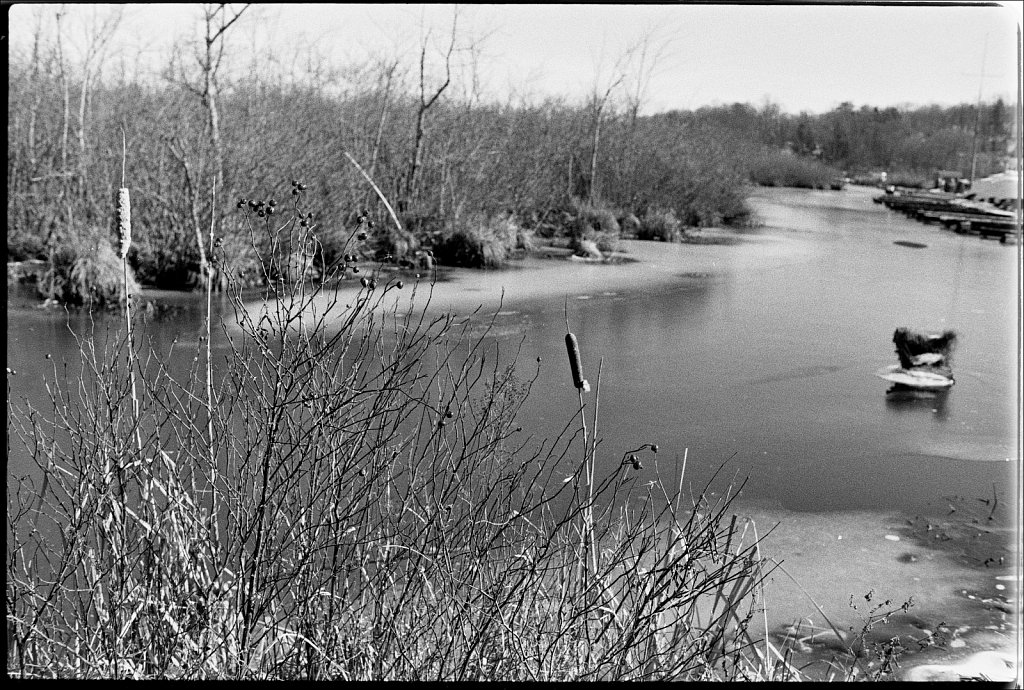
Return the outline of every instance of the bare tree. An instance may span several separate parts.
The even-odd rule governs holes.
[[[225,39],[228,29],[238,21],[250,5],[246,4],[236,10],[224,3],[203,5],[204,36],[194,55],[200,71],[198,79],[193,80],[185,76],[179,64],[178,81],[188,90],[199,98],[207,114],[207,129],[214,156],[214,168],[215,179],[218,189],[222,189],[224,185],[224,158],[220,123],[219,100],[220,86],[219,77],[225,50]]]
[[[458,12],[457,7],[453,14],[450,38],[444,57],[444,78],[442,83],[427,96],[426,71],[427,53],[430,31],[426,33],[422,39],[419,60],[419,100],[416,117],[413,150],[406,179],[405,190],[399,202],[401,211],[405,211],[417,193],[418,176],[421,170],[426,126],[426,115],[451,83],[452,67],[452,57],[455,49],[457,30]]]
[[[614,89],[622,83],[624,76],[619,74],[608,86],[599,98],[596,89],[591,99],[591,106],[593,113],[592,138],[589,185],[589,199],[592,203],[599,198],[599,190],[597,174],[598,157],[600,141],[602,118],[610,97]]]
[[[615,60],[606,78],[602,76],[600,67],[598,68],[590,101],[592,121],[590,171],[588,191],[590,201],[597,201],[600,197],[598,166],[603,126],[607,109],[614,93],[620,86],[624,90],[628,123],[627,149],[632,156],[632,138],[635,133],[639,114],[651,82],[659,66],[667,56],[672,37],[660,34],[661,28],[652,26],[645,29],[638,38],[626,47]]]
[[[220,190],[224,189],[224,163],[223,148],[221,140],[218,104],[218,74],[224,54],[224,37],[226,32],[242,15],[249,5],[247,4],[237,11],[231,10],[227,4],[204,5],[204,24],[205,28],[204,51],[199,58],[203,81],[200,96],[204,105],[207,109],[209,133],[215,159],[216,188]]]
[[[112,10],[100,21],[94,7],[91,25],[87,28],[86,43],[82,60],[82,73],[78,109],[78,130],[77,134],[80,154],[79,161],[80,174],[84,177],[87,158],[86,117],[92,93],[92,87],[101,67],[110,40],[118,29],[123,16],[123,6],[114,6]]]
[[[662,66],[671,54],[671,49],[676,37],[676,30],[666,24],[645,26],[638,38],[626,51],[628,63],[627,83],[629,90],[627,97],[627,105],[631,126],[635,127],[638,116],[647,98],[651,82]]]
[[[201,277],[206,276],[209,266],[204,246],[199,206],[199,199],[201,191],[199,187],[198,177],[193,168],[182,142],[176,137],[172,137],[166,141],[169,151],[181,167],[184,175],[185,190],[189,205],[190,216],[195,234],[199,252]]]
[[[207,131],[213,152],[214,163],[214,185],[219,198],[228,198],[225,187],[225,168],[218,102],[220,85],[218,79],[225,51],[225,39],[228,29],[238,21],[250,5],[246,4],[236,10],[224,3],[203,5],[204,37],[194,56],[201,72],[197,81],[191,80],[181,73],[178,80],[184,87],[199,98],[207,114]],[[190,198],[195,198],[201,183],[188,168],[188,160],[183,149],[179,145],[171,150],[185,170]],[[199,246],[201,275],[207,275],[208,267],[205,252],[202,245],[202,231],[198,223],[198,215],[194,214],[196,236]],[[210,209],[219,235],[220,221],[216,209]]]
[[[37,161],[35,127],[43,97],[43,89],[36,89],[29,112],[27,137],[29,170],[30,175],[36,174]],[[31,63],[30,80],[33,84],[38,83],[40,71],[40,44],[42,32],[42,13],[37,12],[31,54]]]
[[[646,26],[637,40],[627,51],[629,57],[630,67],[627,79],[628,92],[627,99],[628,124],[625,140],[625,157],[624,166],[627,171],[631,171],[636,164],[636,136],[640,111],[646,101],[651,82],[658,71],[670,55],[670,50],[677,32],[668,24]],[[635,175],[629,173],[623,183],[628,187],[624,190],[626,198],[632,200],[635,195]]]
[[[57,61],[59,77],[61,85],[63,111],[61,137],[61,172],[67,172],[67,155],[69,132],[70,110],[70,92],[67,73],[67,67],[63,47],[63,39],[62,22],[66,10],[63,5],[55,12]]]
[[[385,125],[389,109],[391,91],[399,65],[398,59],[381,59],[378,65],[380,83],[380,88],[383,90],[381,108],[374,140],[369,169],[369,177],[374,177]]]

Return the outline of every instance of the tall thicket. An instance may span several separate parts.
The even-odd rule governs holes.
[[[8,76],[8,259],[51,258],[58,248],[74,247],[76,255],[93,251],[104,234],[113,236],[108,206],[119,185],[121,128],[134,155],[126,173],[133,181],[137,238],[128,259],[140,282],[170,288],[195,287],[204,274],[198,231],[212,222],[238,268],[256,276],[255,257],[229,204],[254,184],[287,196],[286,182],[302,171],[316,193],[310,200],[313,213],[333,220],[321,230],[324,261],[336,260],[341,236],[363,212],[389,229],[384,208],[346,156],[360,162],[385,196],[396,202],[407,237],[391,229],[383,250],[424,243],[467,218],[497,218],[511,211],[522,221],[581,202],[602,205],[619,215],[669,211],[686,225],[699,226],[745,221],[744,185],[778,174],[761,172],[773,153],[785,148],[811,162],[797,167],[823,180],[834,174],[824,163],[844,168],[901,166],[920,171],[956,166],[970,150],[974,122],[984,127],[980,175],[990,169],[1006,139],[1007,120],[998,101],[974,118],[973,107],[871,110],[846,104],[824,115],[786,115],[770,103],[758,109],[745,104],[639,116],[639,96],[599,90],[590,102],[572,103],[563,100],[488,102],[464,83],[466,75],[451,69],[457,27],[443,37],[441,75],[430,75],[425,44],[418,53],[421,69],[395,58],[354,65],[314,88],[309,75],[269,77],[256,66],[245,73],[221,74],[225,37],[238,13],[208,9],[196,67],[174,56],[162,80],[143,82],[127,75],[115,80],[103,72],[102,49],[108,30],[95,33],[89,67],[73,67],[59,40],[46,42],[40,32],[31,52],[11,55]],[[213,209],[205,192],[216,182],[221,202]],[[219,273],[215,282],[223,288],[227,278]]]
[[[488,103],[477,95],[402,70],[395,60],[350,69],[351,79],[332,89],[316,89],[301,80],[269,82],[256,70],[230,80],[214,71],[223,50],[222,30],[232,18],[211,16],[198,70],[188,74],[175,57],[160,83],[91,78],[84,147],[62,146],[65,104],[85,87],[84,77],[65,70],[63,59],[43,45],[33,55],[14,55],[10,64],[8,212],[8,258],[45,258],[52,247],[94,226],[109,229],[109,215],[103,210],[118,187],[120,129],[124,128],[133,157],[126,174],[137,183],[134,208],[138,233],[128,260],[142,282],[170,288],[197,285],[204,272],[196,231],[212,222],[240,263],[253,267],[254,258],[226,202],[254,183],[269,188],[302,172],[318,192],[311,200],[314,213],[338,220],[323,229],[324,251],[331,254],[348,222],[365,212],[383,221],[385,212],[345,154],[362,163],[385,195],[396,201],[405,227],[425,239],[464,218],[515,212],[523,219],[590,196],[593,177],[601,179],[600,202],[625,213],[649,206],[670,208],[699,225],[735,215],[704,189],[743,183],[734,176],[715,181],[723,150],[704,143],[682,143],[670,120],[635,118],[608,99],[600,113],[598,138],[591,105],[557,101]],[[653,186],[642,175],[652,161],[674,182]],[[223,203],[212,209],[203,191],[216,181]],[[75,187],[65,181],[73,173]]]

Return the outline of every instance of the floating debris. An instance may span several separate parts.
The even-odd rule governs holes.
[[[935,391],[946,390],[954,384],[950,363],[951,350],[956,337],[955,331],[948,330],[935,334],[925,334],[914,332],[906,327],[896,328],[893,337],[899,362],[876,373],[881,378],[895,384],[887,391],[887,395],[899,394],[905,391]]]

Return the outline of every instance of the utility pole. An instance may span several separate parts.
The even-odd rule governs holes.
[[[980,75],[976,73],[960,73],[964,76],[979,76],[979,90],[976,108],[976,113],[972,145],[971,162],[971,183],[973,183],[976,174],[977,140],[980,127],[981,105],[982,92],[985,78],[1001,78],[1004,73],[986,75],[985,68],[987,49],[988,34],[986,34],[983,46],[982,69]]]
[[[985,61],[987,54],[987,46],[988,34],[986,34],[983,46],[983,51],[981,72],[979,84],[979,89],[976,107],[976,114],[972,144],[971,167],[970,182],[972,187],[974,182],[976,173],[977,147],[979,124],[980,124],[981,102],[984,79],[985,65]]]

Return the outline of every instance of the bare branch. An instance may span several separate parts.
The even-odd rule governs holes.
[[[453,16],[451,34],[449,45],[446,53],[444,62],[445,68],[445,79],[444,81],[429,100],[424,101],[424,66],[426,47],[426,39],[424,42],[421,53],[420,74],[421,72],[421,104],[424,109],[429,109],[447,88],[450,84],[451,80],[451,58],[455,48],[457,31],[458,10],[456,6]]]
[[[233,25],[252,4],[247,2],[241,9],[237,11],[231,19],[225,22],[223,20],[223,14],[221,15],[222,19],[221,27],[211,37],[208,31],[206,40],[208,45],[213,43]],[[217,13],[226,13],[228,5],[222,2],[213,13],[208,15],[208,19],[212,19]]]

